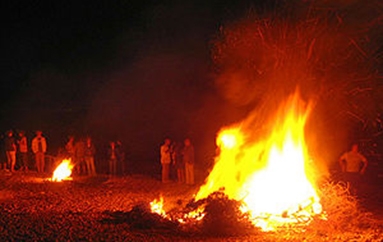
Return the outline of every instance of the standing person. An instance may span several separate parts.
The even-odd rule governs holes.
[[[82,138],[80,138],[75,142],[74,149],[74,161],[78,175],[85,173],[86,166],[85,161],[85,144]]]
[[[127,169],[127,166],[125,158],[125,151],[121,141],[119,140],[118,139],[115,143],[115,144],[117,151],[117,168],[120,172],[118,173],[121,175],[125,174]]]
[[[44,172],[45,164],[45,155],[47,147],[47,145],[45,137],[42,136],[42,131],[38,130],[37,132],[36,130],[36,136],[33,138],[32,143],[32,152],[34,153],[37,170],[39,173],[43,173]]]
[[[167,138],[168,139],[165,139],[164,143],[160,148],[160,156],[161,156],[160,160],[162,167],[162,182],[165,183],[169,182],[170,181],[169,178],[171,159],[171,140]]]
[[[2,170],[6,171],[7,169],[7,163],[5,147],[5,136],[7,135],[0,134],[0,141],[1,139],[0,145],[1,143],[0,148],[0,150],[3,155],[4,153],[4,157],[2,156],[0,156],[0,166],[1,170]]]
[[[339,163],[344,176],[344,178],[346,182],[350,183],[351,188],[353,193],[355,193],[357,189],[357,187],[360,182],[361,176],[365,173],[368,163],[367,159],[359,152],[359,148],[357,144],[353,144],[350,151],[344,153],[339,159]]]
[[[67,143],[65,145],[65,150],[67,154],[67,156],[72,160],[70,161],[75,162],[74,159],[75,153],[75,149],[74,136],[69,136],[68,139]]]
[[[21,164],[20,170],[27,171],[28,171],[28,147],[27,138],[24,131],[20,131],[19,134],[18,146],[19,154],[20,165]]]
[[[180,142],[178,142],[174,145],[174,149],[172,155],[172,160],[176,170],[177,177],[177,181],[180,183],[184,183],[185,181],[185,165],[183,161],[182,150],[182,143]]]
[[[185,164],[185,178],[186,184],[193,185],[194,183],[194,148],[191,142],[188,138],[184,140],[183,156],[183,160]]]
[[[117,174],[117,163],[119,155],[119,151],[116,145],[116,142],[112,141],[110,141],[108,149],[108,153],[109,171],[109,175],[112,176],[116,176]]]
[[[171,141],[170,150],[171,161],[169,173],[169,179],[172,180],[177,180],[178,176],[177,178],[176,160],[176,150],[177,142],[175,141]]]
[[[91,138],[89,137],[87,137],[85,145],[85,161],[87,168],[88,175],[95,176],[96,174],[95,164],[94,161],[94,157],[96,150]]]
[[[12,172],[16,171],[13,169],[15,168],[16,160],[16,152],[17,148],[16,145],[16,141],[13,135],[13,131],[9,130],[11,131],[8,131],[6,136],[4,140],[5,146],[6,155],[7,159],[7,165],[10,171]]]

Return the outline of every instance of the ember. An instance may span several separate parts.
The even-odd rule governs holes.
[[[64,159],[58,166],[53,173],[52,180],[52,181],[59,182],[63,181],[64,180],[71,180],[71,177],[73,165],[71,164],[71,160],[69,159]]]
[[[164,209],[163,208],[163,198],[162,195],[158,201],[157,199],[153,200],[150,204],[151,210],[152,213],[156,213],[162,216],[162,217],[166,217],[166,213]]]

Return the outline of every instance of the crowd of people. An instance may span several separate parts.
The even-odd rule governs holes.
[[[125,153],[121,141],[110,141],[106,150],[108,170],[97,169],[95,161],[96,148],[91,136],[81,137],[69,136],[63,147],[59,149],[56,157],[56,164],[49,165],[56,165],[64,159],[70,159],[74,166],[74,172],[78,175],[84,175],[95,176],[99,172],[108,174],[111,176],[116,176],[126,169],[125,165]],[[5,162],[0,162],[0,169],[11,172],[35,170],[39,173],[53,172],[47,168],[47,141],[41,130],[37,130],[33,138],[29,144],[25,131],[21,131],[15,132],[9,129],[3,138],[3,146],[5,153]],[[195,184],[194,173],[194,166],[195,160],[194,147],[190,139],[186,138],[183,142],[177,142],[170,139],[166,138],[160,148],[160,157],[162,180],[163,184],[172,181],[171,170],[175,175],[174,179],[181,183],[185,183],[191,185]],[[368,164],[367,160],[359,151],[357,144],[353,144],[350,150],[341,155],[339,159],[339,163],[343,176],[343,180],[349,183],[352,189],[356,190],[360,181],[361,176],[365,173]]]
[[[97,172],[95,161],[96,148],[91,136],[81,137],[69,136],[63,147],[59,148],[56,156],[47,155],[47,141],[41,130],[37,130],[33,138],[29,144],[25,131],[19,131],[15,134],[13,130],[8,130],[3,138],[3,146],[5,153],[5,160],[0,163],[0,169],[8,172],[23,171],[27,171],[32,170],[41,173],[52,172],[51,166],[55,167],[64,159],[70,159],[74,166],[74,172],[78,175],[84,175],[95,176]],[[111,176],[116,176],[121,174],[125,169],[125,154],[121,141],[110,141],[107,148],[107,161],[109,168],[108,172],[100,171],[103,173],[107,173]]]
[[[19,161],[20,166],[20,170],[27,171],[29,170],[29,150],[27,138],[24,131],[18,131],[18,137],[15,136],[13,130],[8,130],[4,139],[4,146],[6,157],[6,162],[1,163],[1,168],[6,171],[15,172],[16,162]],[[43,172],[45,168],[45,154],[47,149],[47,145],[45,137],[43,137],[42,133],[39,129],[37,132],[36,130],[36,136],[32,140],[31,145],[31,149],[33,153],[34,157],[35,165],[38,172]]]
[[[65,159],[70,159],[74,166],[73,171],[75,175],[83,175],[94,176],[98,173],[108,174],[111,176],[116,176],[125,173],[126,167],[126,160],[125,153],[121,140],[110,141],[105,151],[106,158],[105,163],[98,166],[95,162],[95,156],[97,151],[96,146],[90,136],[81,137],[77,137],[70,135],[54,156],[47,154],[48,143],[41,130],[37,130],[30,143],[27,137],[25,131],[18,131],[8,130],[3,137],[3,146],[6,158],[0,162],[0,169],[8,172],[23,171],[35,171],[39,173],[49,173]],[[194,164],[195,160],[194,147],[190,139],[186,138],[183,142],[175,142],[167,138],[161,146],[160,151],[160,161],[162,169],[162,182],[167,183],[174,179],[180,183],[185,183],[192,186],[195,183],[194,174]],[[171,174],[175,174],[175,178]]]
[[[185,183],[189,185],[193,185],[195,181],[194,180],[194,161],[195,163],[194,147],[191,142],[190,138],[186,138],[182,144],[177,142],[172,142],[168,137],[161,146],[160,149],[160,160],[162,168],[162,182],[166,183],[170,182],[170,177],[171,165],[176,170],[177,178],[176,178],[179,183]]]

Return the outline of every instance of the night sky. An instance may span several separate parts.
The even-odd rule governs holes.
[[[164,138],[168,137],[180,141],[187,137],[191,137],[197,148],[198,157],[202,160],[208,160],[214,152],[215,135],[221,127],[243,119],[253,106],[234,103],[224,97],[216,86],[216,75],[211,53],[212,43],[222,27],[251,13],[277,12],[287,2],[281,0],[259,1],[204,1],[200,0],[172,1],[20,1],[3,2],[1,9],[3,18],[2,43],[0,131],[4,133],[7,129],[26,130],[30,138],[37,129],[42,129],[49,142],[49,153],[55,154],[58,147],[63,145],[67,136],[71,134],[78,136],[91,135],[98,145],[99,151],[105,150],[105,144],[110,140],[119,139],[123,141],[132,160],[158,162],[158,149]],[[326,8],[351,5],[359,1],[323,1]],[[290,2],[306,5],[309,1],[294,0]]]
[[[3,61],[2,65],[0,130],[4,132],[9,129],[24,129],[31,138],[35,130],[42,129],[50,144],[49,153],[55,154],[57,147],[63,145],[68,134],[93,136],[100,146],[112,139],[121,139],[130,151],[132,157],[138,159],[157,159],[158,147],[166,136],[179,140],[190,137],[210,149],[214,143],[214,135],[222,124],[229,123],[243,114],[243,110],[226,103],[215,90],[211,72],[210,41],[217,33],[221,25],[244,14],[255,2],[225,3],[221,1],[191,1],[8,1],[2,6],[3,24],[2,51]]]

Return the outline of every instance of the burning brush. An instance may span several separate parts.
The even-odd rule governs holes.
[[[168,214],[162,209],[163,200],[151,202],[152,211],[170,220],[177,221],[183,224],[204,222],[206,228],[214,229],[217,224],[229,223],[221,227],[233,227],[233,222],[247,228],[250,224],[264,231],[269,231],[288,226],[300,226],[309,224],[315,216],[322,214],[322,209],[315,185],[315,178],[309,159],[304,137],[304,130],[305,122],[312,106],[303,104],[297,93],[289,98],[287,102],[282,105],[276,115],[272,117],[266,128],[270,133],[266,139],[254,142],[248,136],[252,134],[251,123],[244,122],[240,126],[222,130],[218,136],[217,143],[221,151],[217,158],[216,163],[206,182],[200,189],[195,198],[182,213],[174,214]]]

